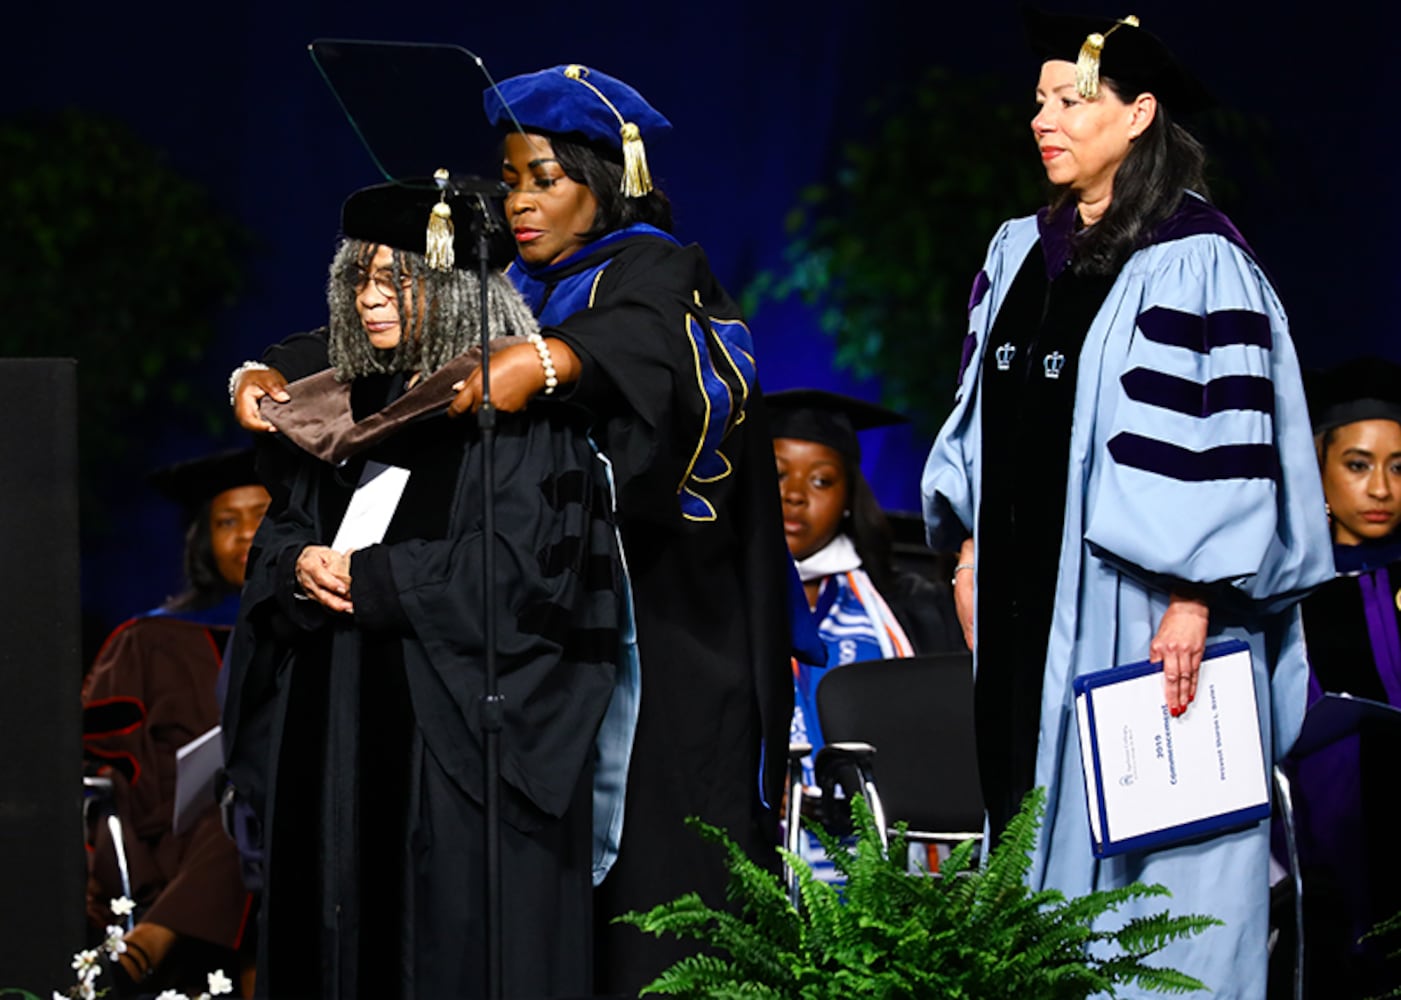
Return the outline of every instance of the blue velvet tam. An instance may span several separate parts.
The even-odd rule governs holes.
[[[629,197],[638,197],[652,190],[642,140],[670,129],[672,125],[631,86],[600,71],[576,64],[568,64],[510,78],[483,92],[484,109],[490,122],[499,128],[512,129],[519,125],[523,130],[555,135],[579,135],[622,152],[625,171],[623,190]]]

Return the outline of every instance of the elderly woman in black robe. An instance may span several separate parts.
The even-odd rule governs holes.
[[[584,994],[591,989],[592,794],[596,736],[611,696],[620,652],[621,576],[607,474],[574,412],[546,404],[498,419],[495,446],[496,531],[489,539],[482,524],[481,433],[475,423],[445,417],[453,386],[478,367],[481,326],[476,277],[432,258],[428,222],[435,204],[455,201],[429,186],[370,187],[347,200],[328,289],[330,369],[287,386],[290,403],[266,409],[280,432],[260,442],[274,506],[256,540],[231,658],[225,718],[229,780],[258,816],[264,879],[259,987],[274,996],[471,998],[482,994],[487,964],[483,684],[485,648],[484,592],[491,589],[502,705],[500,771],[503,992],[512,998]],[[540,341],[531,313],[505,281],[494,275],[489,286],[492,347]],[[495,576],[486,580],[481,563],[488,544],[495,551]],[[472,267],[468,240],[462,239],[457,264]],[[461,220],[470,206],[449,204]]]

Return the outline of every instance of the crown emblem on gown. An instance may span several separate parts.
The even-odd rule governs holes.
[[[1064,366],[1066,359],[1064,355],[1058,351],[1054,351],[1044,357],[1043,362],[1043,366],[1044,376],[1049,379],[1058,379]]]
[[[997,369],[1001,371],[1005,371],[1010,369],[1011,363],[1016,351],[1016,346],[1008,342],[998,347],[995,353],[996,357]]]

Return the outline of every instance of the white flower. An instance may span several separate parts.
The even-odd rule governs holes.
[[[209,974],[208,979],[209,995],[214,996],[233,993],[233,983],[224,973],[221,968]]]
[[[189,1000],[189,998],[184,994],[172,989],[168,989],[157,995],[156,1000]]]
[[[78,972],[80,979],[86,976],[94,970],[101,971],[98,963],[99,957],[98,950],[83,950],[74,955],[71,967]]]
[[[96,991],[91,978],[81,981],[77,984],[78,996],[83,1000],[95,1000],[96,996]]]
[[[123,928],[117,925],[109,925],[106,929],[106,938],[101,947],[110,961],[116,961],[119,955],[126,951],[127,947],[123,937]]]
[[[52,994],[52,1000],[70,1000],[70,997],[66,994],[60,993],[55,990]]]
[[[110,908],[114,915],[119,916],[126,916],[132,913],[136,906],[135,902],[126,896],[115,898],[110,901]]]

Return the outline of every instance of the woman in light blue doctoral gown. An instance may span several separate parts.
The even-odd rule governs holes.
[[[1155,959],[1199,978],[1219,997],[1264,997],[1267,958],[1268,824],[1097,862],[1092,853],[1078,740],[1072,709],[1072,681],[1083,674],[1147,658],[1164,663],[1164,704],[1174,717],[1191,711],[1206,645],[1234,637],[1251,646],[1261,733],[1267,758],[1288,751],[1304,714],[1307,673],[1296,602],[1333,572],[1300,374],[1281,303],[1239,232],[1204,199],[1202,148],[1172,118],[1210,103],[1206,92],[1138,22],[1027,13],[1028,29],[1042,64],[1032,129],[1054,195],[1048,208],[1000,227],[974,284],[956,403],[930,454],[923,479],[925,514],[933,547],[960,551],[955,589],[965,630],[975,642],[978,749],[991,837],[996,838],[1032,786],[1048,788],[1047,814],[1032,861],[1031,882],[1073,895],[1141,880],[1169,887],[1173,912],[1213,914],[1225,924],[1168,947]]]

